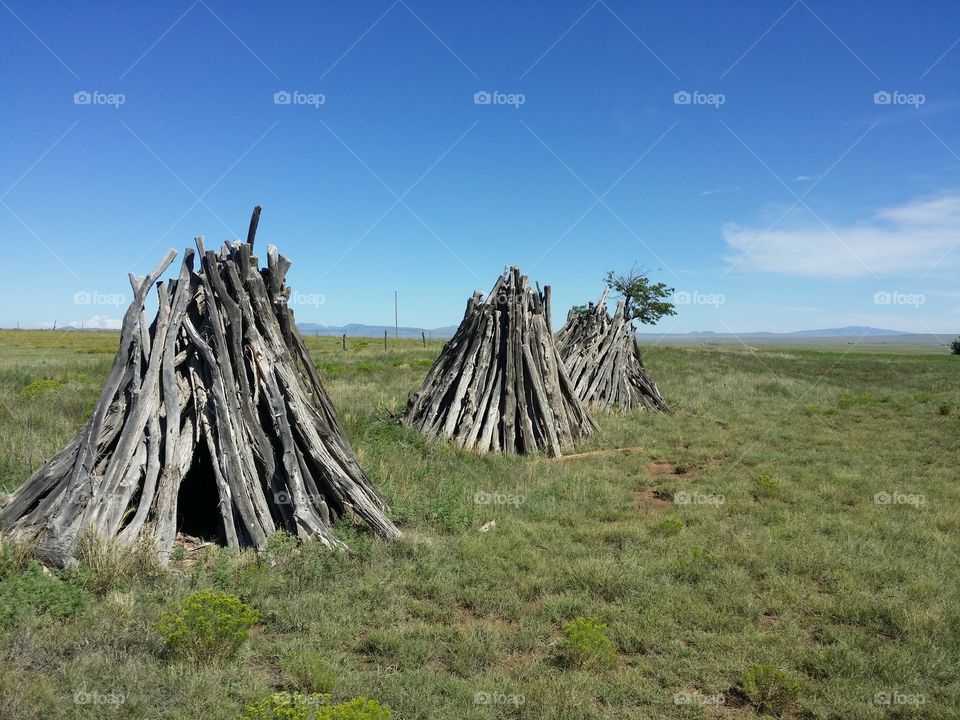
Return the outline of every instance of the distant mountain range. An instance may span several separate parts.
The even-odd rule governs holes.
[[[696,331],[685,333],[667,333],[643,332],[637,334],[644,335],[691,337],[720,337],[727,336],[748,337],[848,337],[869,336],[873,337],[890,336],[905,336],[915,334],[910,332],[862,326],[845,326],[847,327],[804,330],[780,333],[765,331],[738,333],[719,333],[712,331]]]

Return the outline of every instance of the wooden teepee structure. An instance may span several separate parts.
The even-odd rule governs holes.
[[[432,366],[422,386],[410,400],[402,421],[428,435],[457,439],[460,447],[482,454],[491,451],[522,453],[541,451],[557,456],[574,441],[592,433],[596,426],[576,394],[555,347],[549,321],[549,286],[534,291],[517,267],[505,271],[486,298],[476,292],[468,302],[463,321]]]
[[[291,262],[270,245],[264,270],[252,253],[260,207],[255,208],[246,242],[227,244],[218,252],[205,250],[202,237],[196,240],[199,257],[187,249],[177,280],[157,282],[177,254],[171,249],[148,278],[130,277],[134,298],[123,319],[119,349],[93,414],[74,439],[9,497],[0,510],[0,524],[6,534],[36,542],[40,558],[60,566],[70,561],[79,532],[88,531],[130,542],[142,537],[154,538],[160,558],[168,557],[178,531],[202,535],[230,547],[265,547],[267,535],[279,528],[333,547],[341,544],[329,529],[338,516],[359,517],[381,536],[394,539],[400,534],[386,515],[386,507],[355,458],[287,304],[290,293],[284,279]],[[156,286],[158,314],[148,324],[143,304]]]
[[[556,333],[556,344],[579,398],[587,405],[631,411],[641,409],[669,411],[654,382],[644,367],[632,324],[627,316],[626,301],[620,300],[612,317],[605,306],[609,290],[605,290],[597,304],[590,303],[585,310],[570,309],[565,325]]]

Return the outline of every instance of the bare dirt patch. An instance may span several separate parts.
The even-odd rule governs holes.
[[[665,494],[653,488],[650,488],[645,490],[641,490],[634,493],[634,500],[637,506],[654,510],[661,511],[672,505],[672,500]]]
[[[470,607],[459,605],[454,610],[452,621],[453,625],[462,631],[468,631],[475,628],[481,628],[485,630],[505,630],[509,628],[514,624],[513,621],[498,617],[491,617],[477,614]]]

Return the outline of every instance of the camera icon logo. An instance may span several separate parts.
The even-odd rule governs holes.
[[[274,93],[273,100],[274,104],[279,105],[287,105],[291,104],[292,100],[292,96],[290,92],[286,91],[278,91]]]
[[[490,92],[486,91],[479,91],[474,94],[473,98],[474,100],[474,104],[479,105],[488,105],[492,103],[492,96]]]
[[[674,93],[673,100],[674,104],[679,105],[687,105],[691,104],[692,100],[692,96],[690,92],[686,91],[678,91]]]
[[[879,105],[890,105],[893,99],[892,94],[888,91],[878,91],[874,93],[874,104]]]
[[[79,105],[88,105],[92,103],[92,94],[87,91],[78,91],[74,93],[73,100],[74,104]]]

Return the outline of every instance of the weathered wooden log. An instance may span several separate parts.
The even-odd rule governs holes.
[[[287,304],[291,292],[284,279],[291,262],[268,246],[268,267],[261,269],[251,250],[260,215],[258,206],[253,213],[247,243],[230,243],[217,252],[205,250],[202,237],[196,240],[198,255],[188,248],[177,280],[157,282],[176,254],[171,250],[148,278],[131,278],[135,298],[124,316],[117,355],[92,416],[69,443],[0,505],[0,528],[6,534],[35,544],[39,558],[62,567],[71,561],[79,533],[87,531],[129,542],[152,537],[161,560],[169,557],[178,531],[201,534],[228,547],[265,547],[268,534],[280,528],[331,547],[343,545],[331,531],[331,523],[343,517],[365,521],[382,538],[399,538],[384,502],[356,460]],[[157,286],[158,309],[156,319],[148,326],[142,307],[152,287]]]
[[[608,290],[605,290],[596,304],[590,303],[585,310],[570,309],[565,325],[555,335],[557,347],[578,397],[589,406],[626,411],[645,409],[669,412],[669,408],[662,398],[656,385],[644,366],[632,323],[627,317],[626,303],[621,299],[611,317],[606,306]]]
[[[429,371],[421,389],[411,397],[401,422],[428,435],[455,439],[460,447],[481,454],[489,452],[518,453],[543,452],[556,457],[578,440],[592,433],[597,428],[576,394],[554,344],[548,316],[550,287],[534,290],[516,266],[505,271],[486,298],[478,292],[469,299],[462,322]]]

